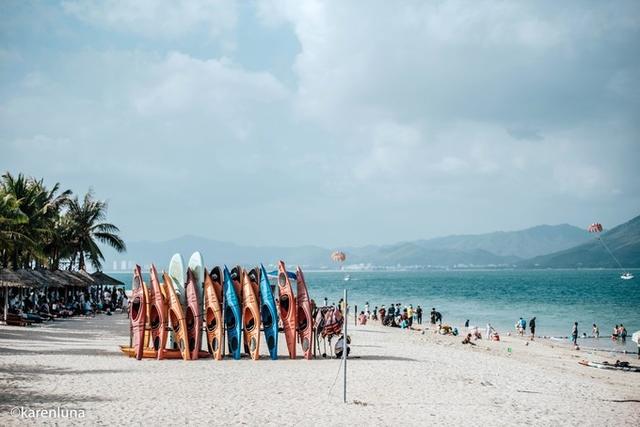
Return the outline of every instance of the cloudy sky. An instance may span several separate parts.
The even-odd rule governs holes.
[[[246,244],[315,244],[331,246],[385,243],[451,234],[519,229],[543,223],[585,225],[596,220],[613,226],[640,214],[640,2],[505,2],[273,1],[257,2],[122,0],[42,2],[0,1],[0,169],[42,177],[82,193],[92,187],[98,197],[109,200],[109,220],[119,225],[126,240],[162,240],[189,234]]]

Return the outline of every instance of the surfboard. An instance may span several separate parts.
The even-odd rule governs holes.
[[[297,330],[300,343],[304,354],[304,358],[308,360],[312,359],[313,327],[313,321],[312,310],[304,276],[304,275],[300,267],[298,265],[296,272],[297,296]]]
[[[261,319],[266,342],[268,347],[270,356],[272,360],[276,360],[278,357],[278,315],[276,303],[268,277],[267,273],[263,265],[261,263],[260,270],[260,283],[259,292],[261,312]]]
[[[296,359],[296,348],[297,310],[296,299],[291,286],[284,262],[279,260],[278,268],[279,308],[279,314],[283,324],[288,351],[291,359]]]
[[[202,343],[205,332],[202,326],[202,322],[204,310],[204,263],[203,258],[200,252],[196,251],[191,256],[188,262],[187,268],[191,270],[194,275],[195,281],[195,287],[199,308],[199,314],[200,314],[198,326],[199,334],[198,343]],[[198,354],[194,352],[192,356]],[[201,348],[197,349],[201,351]]]
[[[170,261],[168,273],[171,278],[174,289],[183,307],[186,305],[186,296],[184,287],[185,281],[185,273],[184,262],[183,258],[180,254],[176,253],[172,257]]]
[[[243,270],[242,280],[243,286],[243,310],[242,315],[244,335],[244,341],[249,351],[250,356],[254,360],[259,360],[260,330],[260,306],[258,296],[256,292],[259,286],[258,280],[259,272],[259,268],[254,268],[249,272]]]
[[[238,297],[228,268],[224,265],[224,318],[227,331],[228,344],[229,350],[233,358],[237,360],[241,358],[241,343],[240,343],[242,331],[241,306],[240,301]]]

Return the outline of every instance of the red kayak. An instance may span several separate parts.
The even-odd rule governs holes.
[[[199,353],[201,347],[202,327],[202,319],[201,306],[199,302],[198,289],[196,282],[196,277],[190,269],[187,269],[187,280],[185,284],[186,299],[187,303],[185,317],[187,329],[187,333],[189,350],[192,360],[198,359]]]
[[[285,265],[283,261],[279,261],[278,268],[279,272],[278,277],[279,299],[278,302],[280,318],[282,319],[288,351],[291,359],[295,359],[296,355],[296,333],[297,325],[296,314],[297,310],[296,301],[287,273]]]
[[[140,266],[136,265],[134,272],[132,297],[130,307],[130,323],[132,338],[132,343],[135,350],[135,356],[137,360],[142,360],[144,349],[144,339],[146,315],[146,303]]]
[[[303,273],[299,265],[296,272],[297,292],[297,328],[299,341],[301,344],[305,359],[312,360],[313,327],[312,309]]]
[[[152,265],[150,271],[151,289],[150,287],[151,306],[149,315],[153,347],[157,354],[158,360],[164,359],[164,352],[158,349],[165,349],[168,333],[168,302],[162,290],[155,265]]]

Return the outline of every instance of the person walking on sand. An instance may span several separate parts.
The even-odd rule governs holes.
[[[575,347],[575,349],[578,349],[577,341],[578,335],[578,322],[574,322],[574,324],[572,330],[572,341]]]
[[[529,320],[529,326],[531,334],[531,338],[529,338],[533,341],[535,336],[536,322],[536,318],[535,316]]]
[[[599,330],[598,326],[594,323],[593,325],[592,332],[593,335],[595,339],[599,338]]]

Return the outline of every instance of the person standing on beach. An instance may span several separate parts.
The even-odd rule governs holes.
[[[536,322],[536,318],[535,316],[529,320],[529,326],[531,334],[531,340],[533,341],[535,336]]]
[[[469,326],[469,320],[468,318],[465,322],[464,326],[466,327],[464,328],[468,328]]]
[[[572,341],[576,349],[578,348],[577,342],[578,334],[578,322],[574,322],[574,324],[572,330]]]
[[[417,323],[421,325],[422,323],[422,310],[421,306],[418,305],[416,309]]]
[[[435,308],[432,308],[430,315],[430,323],[433,325],[435,325],[436,321],[436,312]]]
[[[599,330],[598,326],[594,323],[593,325],[592,332],[593,335],[595,339],[599,338]]]
[[[620,331],[619,336],[624,344],[625,342],[626,344],[627,331],[623,324],[621,324],[619,330]]]
[[[413,319],[414,311],[411,303],[407,309],[407,316],[408,324],[409,328],[411,328],[413,323]]]

